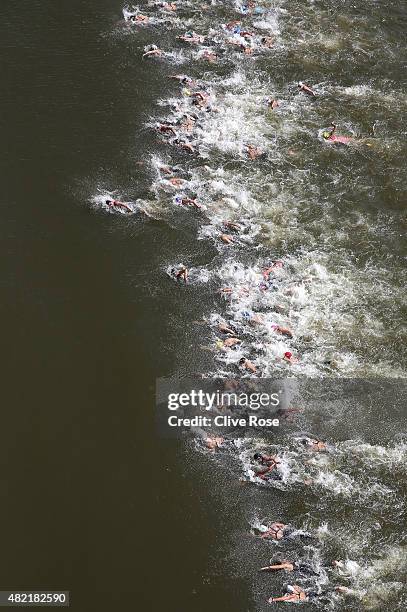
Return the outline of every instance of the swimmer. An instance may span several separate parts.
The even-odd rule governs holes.
[[[273,456],[264,455],[257,453],[254,455],[254,459],[261,462],[262,465],[266,465],[266,467],[262,469],[255,472],[255,476],[263,480],[266,480],[266,476],[270,474],[281,462],[277,455]]]
[[[278,571],[282,570],[290,572],[294,571],[294,564],[288,561],[283,561],[280,563],[260,568],[259,572],[260,571]]]
[[[192,132],[195,126],[196,120],[196,118],[190,115],[184,115],[179,124],[183,131],[190,132]]]
[[[271,48],[274,44],[275,40],[273,37],[266,36],[261,38],[261,42],[263,46],[267,48]]]
[[[260,290],[265,291],[266,291],[271,288],[273,289],[275,288],[274,284],[272,280],[267,280],[269,281],[262,281],[259,285]]]
[[[193,97],[199,98],[203,100],[206,100],[209,96],[209,94],[207,92],[203,91],[197,91],[192,94]]]
[[[260,148],[250,144],[246,145],[247,152],[249,159],[254,160],[262,155],[263,155],[263,153]]]
[[[204,36],[196,34],[196,33],[192,31],[193,32],[187,32],[183,35],[179,36],[177,36],[177,39],[186,42],[193,44],[200,44],[204,42],[205,38]]]
[[[193,104],[194,104],[201,107],[206,107],[208,104],[209,98],[209,94],[205,92],[200,91],[190,94],[193,99]]]
[[[257,314],[256,314],[249,319],[249,324],[253,326],[254,326],[265,323],[264,322],[264,320],[262,316]]]
[[[310,575],[318,576],[320,572],[316,572],[310,563],[302,561],[303,560],[291,562],[287,560],[280,561],[281,562],[268,566],[261,568],[260,567],[260,571],[278,571],[282,570],[290,572],[297,571],[305,575],[312,576]]]
[[[170,75],[169,78],[172,79],[177,80],[183,84],[193,86],[197,83],[194,80],[189,77],[185,75]]]
[[[284,535],[284,530],[285,530],[287,526],[282,523],[276,522],[271,524],[268,530],[260,535],[260,538],[263,539],[269,538],[275,540],[279,540],[283,539]]]
[[[299,359],[293,356],[292,352],[290,351],[286,351],[284,354],[284,355],[283,359],[291,364],[295,364],[299,362]]]
[[[239,47],[243,47],[242,42],[234,38],[230,39],[229,38],[226,42],[227,44],[236,46]]]
[[[214,62],[217,60],[217,56],[215,52],[208,50],[206,50],[202,53],[201,58],[206,60],[210,62]]]
[[[160,49],[155,45],[151,45],[143,55],[142,57],[158,56],[162,56],[163,52],[161,49]]]
[[[254,9],[256,5],[254,0],[248,0],[247,3],[241,6],[241,11],[244,13],[250,13]]]
[[[228,245],[234,243],[234,241],[232,237],[226,234],[221,234],[220,238],[222,242]]]
[[[174,3],[170,3],[164,2],[161,5],[162,10],[175,11],[177,10],[177,5]]]
[[[177,177],[173,177],[167,180],[172,185],[178,187],[185,183],[185,180]]]
[[[213,451],[215,453],[216,449],[221,447],[224,441],[224,437],[208,436],[205,441],[205,443],[209,450]]]
[[[236,231],[236,232],[240,231],[241,227],[239,224],[229,221],[223,221],[223,226],[228,229]]]
[[[131,21],[134,23],[147,23],[150,17],[140,14],[137,15],[131,15],[129,19]]]
[[[183,279],[185,284],[187,284],[188,280],[189,273],[188,269],[184,266],[180,266],[182,267],[175,273],[175,277],[178,281],[179,280]]]
[[[280,104],[278,100],[270,98],[267,103],[269,108],[270,108],[273,110],[274,110],[280,106]]]
[[[342,594],[351,594],[355,592],[351,589],[347,587],[343,586],[335,586],[334,588],[336,592],[338,592]]]
[[[242,44],[241,43],[240,48],[244,54],[249,55],[253,54],[253,48],[247,45]]]
[[[171,142],[173,144],[186,151],[190,153],[195,153],[195,150],[193,146],[189,143],[184,141],[184,140],[178,138]]]
[[[271,326],[274,331],[280,334],[289,338],[293,338],[293,334],[291,330],[289,328],[280,326],[280,325],[275,324]]]
[[[311,451],[319,452],[323,452],[327,450],[327,445],[325,442],[315,439],[305,438],[300,442],[304,445],[309,447]]]
[[[306,593],[300,586],[296,585],[288,585],[286,589],[287,590],[287,594],[283,596],[274,598],[272,597],[268,599],[268,603],[279,602],[289,602],[304,601],[308,601],[308,597]]]
[[[160,165],[159,168],[160,171],[166,174],[172,174],[177,172],[178,171],[175,167],[171,167],[166,165]]]
[[[163,134],[169,133],[174,135],[175,137],[177,134],[174,128],[171,124],[165,123],[159,123],[158,125],[157,123],[156,129],[161,133],[165,133]]]
[[[253,457],[254,459],[255,460],[267,465],[276,463],[280,463],[280,461],[276,455],[267,455],[259,453],[255,453]]]
[[[230,30],[234,30],[238,27],[239,29],[241,22],[237,20],[234,20],[226,24],[226,29]]]
[[[183,205],[187,206],[191,205],[197,207],[195,208],[201,209],[202,207],[202,205],[197,202],[196,199],[197,198],[190,198],[184,197],[186,198],[176,197],[176,202]]]
[[[263,276],[265,280],[268,280],[271,273],[273,272],[275,273],[277,269],[281,269],[284,265],[282,261],[280,260],[275,261],[277,262],[272,263],[272,265],[262,271]]]
[[[218,330],[222,333],[227,334],[231,334],[229,335],[235,336],[236,332],[235,331],[232,327],[227,326],[226,324],[220,323],[218,326]]]
[[[257,373],[257,369],[255,365],[250,361],[244,357],[240,359],[239,364],[240,366],[253,373]]]
[[[298,85],[299,90],[307,94],[315,97],[316,95],[316,93],[308,86],[301,81],[300,82],[299,80]]]
[[[241,30],[241,22],[237,20],[234,20],[221,27],[232,32],[235,34],[240,34]]]
[[[342,144],[348,144],[348,143],[353,141],[354,139],[350,137],[342,136],[337,136],[335,133],[337,126],[336,124],[332,122],[331,124],[331,128],[329,130],[325,130],[322,134],[324,140],[331,142]]]
[[[223,346],[229,348],[230,348],[242,342],[241,341],[241,340],[237,338],[233,337],[231,338],[227,338],[227,339],[223,341]]]
[[[105,200],[105,204],[111,208],[115,208],[122,209],[126,210],[131,213],[134,212],[132,208],[127,204],[123,202],[121,202],[117,200]]]

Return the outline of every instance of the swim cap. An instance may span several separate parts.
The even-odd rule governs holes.
[[[322,135],[324,139],[328,139],[331,135],[330,132],[326,131],[324,131]]]
[[[287,359],[291,359],[292,357],[292,353],[290,351],[286,351],[284,354],[284,357]]]

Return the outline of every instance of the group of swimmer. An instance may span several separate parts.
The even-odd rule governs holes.
[[[350,594],[352,590],[347,587],[341,585],[337,585],[332,589],[327,589],[323,591],[317,591],[313,589],[304,589],[299,585],[295,584],[286,586],[286,594],[268,599],[268,603],[285,602],[305,602],[323,598],[329,598],[333,593],[346,594]],[[304,576],[318,575],[310,563],[302,560],[294,561],[283,559],[283,560],[261,568],[259,571],[266,572],[282,571],[292,573]],[[280,535],[280,540],[286,526],[280,523],[274,523],[272,528],[276,534]],[[336,567],[342,562],[334,560],[331,566]]]
[[[155,127],[158,133],[169,138],[169,144],[191,154],[199,154],[199,150],[193,140],[194,129],[199,125],[199,114],[218,111],[211,102],[211,96],[204,84],[200,84],[194,79],[182,74],[170,75],[170,78],[178,80],[183,87],[183,95],[189,96],[194,110],[173,122],[158,122]],[[233,20],[221,26],[226,35],[226,44],[240,48],[246,55],[252,55],[256,49],[263,50],[271,49],[275,41],[272,36],[256,35],[254,26],[249,30],[244,28],[240,20]],[[219,53],[213,51],[213,47],[219,46],[219,41],[190,30],[181,35],[176,39],[189,45],[200,47],[200,54],[198,58],[212,62],[219,59]],[[322,137],[325,141],[338,144],[350,144],[354,138],[336,134],[337,125],[332,123],[330,128],[323,130]],[[220,233],[219,240],[226,245],[233,245],[241,228],[230,221],[225,221],[225,231]],[[128,23],[140,26],[151,24],[153,18],[137,9],[126,12],[125,18]],[[163,2],[152,0],[146,4],[155,10],[163,13],[176,14],[180,7],[179,2]],[[136,211],[129,203],[106,199],[105,204],[111,211],[131,214]],[[242,15],[248,16],[265,13],[265,9],[253,1],[249,0],[239,8]],[[246,159],[253,161],[268,154],[254,143],[246,143]],[[176,196],[175,202],[183,206],[191,206],[201,210],[206,208],[194,198]],[[154,44],[148,46],[143,54],[144,58],[165,56],[165,52]],[[316,98],[318,94],[306,83],[298,81],[298,91]],[[175,187],[181,187],[185,180],[177,175],[178,169],[176,175],[168,177],[168,183]],[[267,100],[268,107],[273,111],[281,106],[281,102],[272,97]],[[172,168],[163,167],[161,172],[172,175]],[[210,7],[203,3],[200,10],[207,11]]]
[[[178,82],[181,89],[181,100],[170,103],[174,113],[172,117],[151,124],[162,142],[190,156],[200,156],[200,133],[205,130],[205,120],[208,115],[219,112],[216,106],[216,100],[210,88],[196,77],[175,73],[168,77]],[[222,59],[228,48],[241,50],[246,56],[270,51],[275,43],[274,37],[256,33],[256,26],[244,26],[241,19],[235,19],[222,25],[219,32],[206,35],[190,30],[176,36],[176,40],[192,49],[196,59],[212,63]],[[168,190],[179,191],[172,196],[175,205],[203,213],[207,207],[194,193],[188,193],[188,172],[178,165],[163,164],[158,166],[160,184]],[[220,245],[231,249],[242,244],[242,239],[248,227],[240,220],[225,219],[217,225],[217,239]],[[219,349],[227,351],[241,350],[244,344],[235,327],[225,331],[219,328],[216,345]],[[278,260],[262,270],[263,280],[259,287],[260,291],[277,288],[275,281],[283,262]],[[127,13],[127,22],[142,27],[155,21],[155,15],[139,8]],[[262,372],[250,355],[241,355],[236,364],[240,373],[258,377]],[[147,4],[160,14],[164,20],[183,9],[179,2],[170,3],[154,1]],[[267,157],[267,151],[256,142],[246,142],[242,152],[249,163]],[[353,138],[337,134],[337,125],[333,122],[330,127],[322,131],[321,137],[327,142],[345,145],[351,142]],[[185,286],[194,278],[188,266],[181,264],[170,269],[170,275]],[[272,332],[288,340],[294,339],[294,332],[288,324],[280,324],[276,322],[271,325]],[[253,1],[242,5],[239,10],[247,18],[267,11]],[[146,46],[142,58],[165,58],[169,54],[155,44]],[[277,358],[290,365],[296,365],[300,359],[288,346]],[[320,94],[310,85],[300,80],[296,87],[301,95],[317,98]],[[263,326],[265,322],[261,315],[254,313],[248,320],[249,326]],[[271,112],[283,106],[280,100],[270,96],[266,102]],[[226,299],[233,300],[234,287],[223,287],[220,291]],[[202,11],[208,11],[208,5],[202,5]],[[119,212],[127,212],[123,206]]]
[[[352,594],[352,590],[346,586],[338,585],[332,589],[318,590],[311,588],[305,589],[296,584],[286,586],[286,593],[280,596],[268,598],[268,603],[289,602],[305,602],[325,598],[330,598],[334,593],[345,595]],[[302,559],[294,560],[282,559],[260,568],[260,572],[276,572],[281,571],[295,574],[301,577],[310,577],[319,575],[310,562]],[[255,477],[266,480],[275,473],[281,463],[281,459],[276,455],[272,455],[256,452],[253,457],[254,461],[262,466],[254,471]],[[258,536],[263,540],[272,540],[279,542],[291,536],[296,532],[289,526],[281,522],[271,522]],[[324,452],[328,450],[327,442],[307,437],[300,441],[310,450],[316,452]],[[333,560],[330,568],[341,568],[342,561]],[[313,537],[309,534],[301,532],[300,537]]]
[[[360,591],[345,585],[335,583],[344,578],[349,578],[347,571],[347,562],[330,557],[324,565],[320,563],[318,553],[313,559],[309,555],[318,539],[317,535],[312,532],[302,530],[279,520],[254,525],[252,533],[261,540],[277,543],[282,547],[287,542],[295,540],[307,540],[304,553],[294,557],[282,552],[274,556],[268,564],[259,568],[259,572],[266,574],[271,573],[277,573],[288,574],[293,577],[292,584],[285,585],[285,592],[281,595],[269,597],[267,601],[271,604],[282,602],[291,603],[311,602],[316,601],[328,603],[339,597],[360,597]],[[257,450],[251,457],[254,476],[266,482],[270,480],[281,467],[283,460],[277,453],[271,453]],[[334,452],[334,448],[327,442],[316,438],[305,436],[296,440],[308,451],[315,453],[329,453]],[[206,436],[205,443],[207,447],[214,452],[223,448],[233,448],[235,442],[214,434]],[[326,584],[328,577],[332,579],[333,585]],[[304,484],[311,484],[311,481],[304,481]]]
[[[183,102],[173,104],[174,116],[166,120],[155,122],[152,126],[160,140],[187,156],[200,156],[200,145],[196,133],[198,129],[204,129],[206,117],[218,111],[214,97],[206,84],[185,74],[172,74],[169,78],[179,83]],[[220,47],[217,40],[190,30],[176,37],[181,44],[197,49],[194,57],[214,65],[228,49],[250,56],[265,52],[273,47],[274,37],[256,34],[253,27],[245,28],[240,20],[234,20],[222,26],[226,46]],[[160,180],[170,191],[181,190],[172,198],[175,205],[203,213],[206,208],[195,194],[187,195],[181,191],[187,183],[187,172],[175,165],[159,164],[158,169]],[[231,352],[242,348],[244,328],[241,322],[221,320],[216,324],[217,346],[222,350]],[[294,584],[287,586],[287,592],[280,596],[268,598],[269,603],[286,602],[304,602],[338,593],[350,593],[350,588],[336,585],[332,591],[317,592]],[[221,245],[231,249],[236,245],[245,229],[245,223],[225,218],[219,224],[217,237]],[[254,472],[256,478],[266,481],[277,474],[281,460],[277,455],[256,452],[252,458],[257,466]],[[261,573],[282,571],[301,576],[316,573],[307,561],[285,559],[260,568]],[[269,263],[259,271],[263,279],[256,290],[261,293],[275,287],[285,262],[278,260]],[[282,541],[291,534],[290,527],[282,522],[273,522],[258,536],[263,540]],[[337,133],[337,125],[333,121],[329,128],[322,130],[321,137],[325,142],[341,145],[349,145],[355,139]],[[236,361],[239,373],[251,376],[261,375],[261,370],[250,354],[245,354]],[[267,152],[257,142],[246,142],[243,154],[248,163],[256,163],[267,156]],[[192,273],[187,266],[181,264],[170,269],[171,276],[182,285],[188,285]],[[295,331],[287,324],[272,323],[271,327],[274,333],[289,341],[295,337]],[[144,26],[151,22],[151,17],[137,9],[125,18],[133,25]],[[111,211],[130,213],[135,212],[129,203],[108,199],[104,202]],[[175,15],[180,6],[179,2],[157,2],[148,3],[159,11]],[[143,58],[166,58],[167,52],[152,43],[144,49]],[[300,95],[318,98],[318,92],[309,84],[299,81],[296,88]],[[304,443],[314,452],[325,452],[328,444],[320,440],[308,438]],[[221,436],[208,436],[205,442],[208,449],[214,452],[225,444]],[[249,312],[246,318],[248,325],[252,327],[264,325],[264,318],[261,313]],[[283,362],[294,366],[301,359],[290,350],[286,350],[278,358]],[[256,2],[248,0],[241,8],[242,14],[249,16],[256,12]],[[282,102],[271,95],[266,101],[268,109],[273,112],[281,108]],[[227,286],[220,289],[220,293],[227,299],[232,299],[235,292],[245,289]],[[290,418],[297,409],[287,409],[285,417]],[[202,5],[203,12],[209,9],[208,5]],[[333,561],[334,566],[341,562]]]
[[[276,470],[281,462],[281,459],[276,455],[270,455],[259,453],[255,453],[253,457],[254,461],[261,464],[261,468],[254,471],[254,476],[266,481],[270,475],[275,473]],[[307,449],[317,452],[324,452],[328,449],[326,442],[308,437],[301,439],[302,444],[307,447]]]

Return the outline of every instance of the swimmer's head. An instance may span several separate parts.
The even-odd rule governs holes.
[[[241,365],[245,364],[246,360],[243,356],[239,361],[240,366]]]
[[[255,453],[253,457],[255,461],[256,460],[260,460],[261,458],[261,454],[259,453]]]
[[[287,359],[291,359],[292,357],[292,353],[290,351],[286,351],[284,354],[284,357]]]
[[[322,134],[323,138],[325,139],[329,139],[329,138],[331,135],[329,131],[324,131]]]
[[[108,206],[112,201],[108,199],[106,199],[105,202]]]

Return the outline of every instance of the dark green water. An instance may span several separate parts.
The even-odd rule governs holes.
[[[158,225],[130,226],[124,221],[92,213],[83,202],[89,194],[88,184],[101,175],[122,186],[138,180],[134,161],[143,155],[142,121],[161,89],[159,79],[140,91],[143,69],[129,65],[129,53],[105,40],[120,16],[121,5],[116,2],[4,2],[1,9],[2,85],[1,120],[3,144],[2,165],[1,224],[2,245],[1,274],[3,417],[0,456],[2,488],[0,517],[2,525],[1,588],[70,589],[73,610],[82,611],[145,608],[189,609],[199,599],[195,609],[204,609],[212,599],[211,588],[200,583],[208,568],[207,542],[216,538],[194,486],[185,479],[181,449],[155,440],[153,412],[155,376],[173,372],[176,336],[169,330],[163,306],[169,300],[157,269],[163,252],[177,250],[177,237]],[[151,243],[159,239],[161,254]]]
[[[137,161],[146,161],[147,154],[167,155],[145,123],[157,113],[156,101],[177,93],[165,78],[178,67],[139,61],[143,45],[162,40],[168,47],[180,31],[156,27],[133,34],[120,23],[122,4],[114,0],[59,2],[6,0],[0,8],[2,64],[1,124],[3,141],[1,207],[2,260],[1,269],[3,419],[1,451],[2,589],[69,589],[74,611],[149,609],[258,611],[262,605],[252,591],[255,575],[252,540],[247,535],[249,516],[273,505],[283,512],[287,499],[242,488],[237,474],[180,445],[157,439],[154,428],[154,378],[214,369],[212,353],[195,349],[213,340],[192,322],[225,306],[213,293],[213,282],[183,293],[164,276],[167,264],[184,260],[195,266],[221,268],[226,258],[209,239],[197,241],[193,222],[172,213],[165,198],[153,200],[157,221],[107,215],[88,206],[98,189],[119,190],[125,199],[151,199],[151,174]],[[320,342],[309,347],[301,341],[296,348],[304,350],[305,373],[315,374],[314,364],[328,352],[358,355],[359,365],[347,357],[337,361],[339,374],[402,373],[404,252],[401,232],[404,203],[405,130],[402,118],[405,107],[405,7],[396,3],[369,3],[369,7],[298,2],[283,22],[284,46],[278,50],[272,67],[260,59],[257,73],[268,74],[279,97],[290,98],[288,85],[306,74],[316,83],[338,80],[340,89],[324,108],[291,106],[291,115],[271,124],[280,144],[271,173],[258,173],[238,164],[235,178],[238,191],[249,180],[257,200],[285,202],[284,212],[256,208],[256,222],[265,224],[261,245],[275,256],[297,257],[299,245],[312,254],[292,261],[295,274],[307,275],[313,264],[326,265],[328,281],[315,292],[320,319],[310,307],[298,315],[297,325],[318,330]],[[369,138],[375,121],[379,153],[358,151],[348,156],[314,148],[315,129],[333,116]],[[362,101],[342,89],[360,82],[374,90]],[[325,33],[334,19],[338,43],[332,47],[329,35],[320,40],[321,22]],[[357,54],[351,46],[354,23],[364,50]],[[293,494],[289,501],[294,518],[303,511]],[[264,79],[251,83],[258,98],[264,95]],[[247,270],[253,266],[253,252],[240,256]],[[215,147],[214,167],[226,161]],[[285,150],[295,148],[295,171]],[[209,28],[210,18],[195,17],[202,28]],[[301,119],[301,131],[291,131],[291,124]],[[324,434],[348,439],[333,428]],[[247,81],[236,85],[239,96],[247,87]],[[339,522],[349,511],[339,504]],[[273,189],[283,175],[284,191]],[[336,320],[351,311],[353,320]],[[259,358],[265,368],[273,356]],[[208,189],[206,185],[196,188],[200,196]],[[315,523],[325,515],[315,512]],[[244,214],[254,215],[248,204]],[[382,443],[392,445],[392,435]]]

